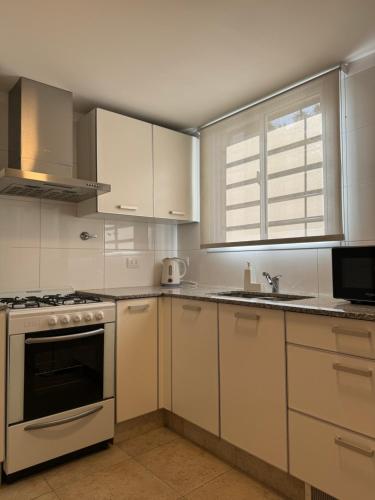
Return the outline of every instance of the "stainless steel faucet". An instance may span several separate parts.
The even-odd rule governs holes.
[[[263,277],[264,275],[267,281],[272,287],[272,293],[279,293],[280,283],[280,277],[281,279],[282,275],[277,275],[273,277],[267,272],[263,272]]]

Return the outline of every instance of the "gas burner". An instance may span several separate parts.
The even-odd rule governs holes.
[[[84,304],[88,304],[98,302],[103,302],[99,297],[88,297],[81,295],[77,293],[70,293],[68,294],[61,294],[45,295],[39,299],[41,303],[46,304],[52,306],[73,305]]]
[[[70,305],[89,304],[102,302],[102,299],[98,297],[90,297],[75,293],[70,293],[66,294],[51,294],[40,297],[36,296],[31,296],[21,297],[17,296],[13,297],[0,297],[0,304],[6,304],[9,309],[24,309],[44,307],[59,306]]]
[[[17,297],[9,298],[2,298],[0,299],[0,303],[2,303],[6,304],[8,308],[13,309],[37,308],[41,306],[40,300],[38,297],[32,296],[28,296],[23,298],[16,296]]]

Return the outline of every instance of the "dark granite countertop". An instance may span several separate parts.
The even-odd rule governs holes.
[[[222,303],[281,310],[304,313],[371,321],[375,321],[375,306],[354,305],[346,301],[324,296],[292,301],[278,302],[257,298],[239,298],[217,295],[217,293],[234,289],[233,287],[201,285],[197,287],[185,286],[178,288],[169,288],[160,286],[146,287],[131,287],[85,290],[79,292],[102,297],[115,301],[119,300],[166,296],[178,297],[187,299],[212,301]]]

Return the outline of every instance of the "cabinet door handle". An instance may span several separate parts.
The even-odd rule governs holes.
[[[185,212],[179,211],[171,210],[170,209],[169,214],[179,216],[184,216],[186,215]]]
[[[138,207],[136,206],[120,205],[119,204],[117,208],[124,210],[133,211],[137,211],[138,209]]]
[[[188,305],[184,305],[181,307],[185,310],[193,311],[196,312],[200,312],[202,308],[200,306]]]
[[[332,332],[336,334],[343,335],[354,336],[356,337],[367,338],[371,336],[371,332],[370,331],[358,330],[351,330],[344,328],[336,326],[335,326],[333,327],[332,328]]]
[[[251,320],[255,321],[259,320],[259,315],[255,314],[247,313],[235,312],[234,315],[236,319],[240,319]]]
[[[129,311],[143,311],[147,310],[150,306],[149,304],[142,304],[138,305],[129,305],[128,308]]]
[[[334,440],[335,444],[339,446],[343,447],[361,454],[368,457],[372,457],[374,456],[374,452],[371,448],[365,447],[360,446],[345,440],[337,435]]]
[[[334,363],[332,366],[335,370],[349,373],[365,377],[371,377],[373,373],[371,369],[364,369],[348,366],[338,363]]]

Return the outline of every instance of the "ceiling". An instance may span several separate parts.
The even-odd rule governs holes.
[[[375,50],[375,0],[104,0],[5,0],[1,2],[0,21],[0,90],[8,90],[20,75],[73,91],[76,110],[87,111],[94,106],[100,106],[158,123],[181,129],[196,127],[222,114],[306,76],[343,61],[352,59]]]

